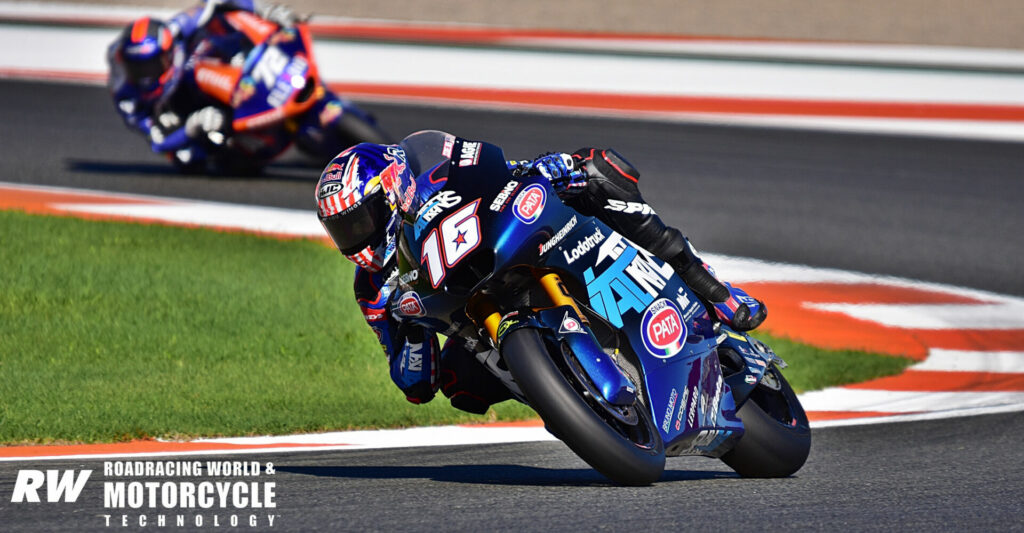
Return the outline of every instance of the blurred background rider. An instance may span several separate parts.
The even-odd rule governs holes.
[[[127,126],[145,137],[154,152],[166,154],[178,166],[187,170],[202,170],[206,152],[201,137],[226,128],[228,118],[218,104],[196,87],[189,59],[197,54],[207,57],[215,57],[239,67],[245,58],[245,54],[254,44],[227,22],[222,15],[232,11],[243,11],[285,27],[293,26],[298,18],[287,7],[258,0],[210,0],[185,10],[165,22],[151,17],[143,17],[128,24],[108,49],[107,57],[109,68],[108,86],[116,108]]]

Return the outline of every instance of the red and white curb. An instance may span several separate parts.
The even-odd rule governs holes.
[[[802,42],[733,40],[661,36],[559,33],[460,26],[418,25],[325,18],[313,26],[321,75],[341,94],[357,98],[464,106],[469,105],[591,115],[597,114],[714,123],[1024,141],[1024,51]],[[100,82],[106,79],[105,49],[117,34],[118,25],[144,13],[169,14],[158,10],[0,2],[0,77]],[[570,69],[573,76],[548,75]],[[627,55],[638,51],[663,55]],[[25,48],[24,42],[43,43]]]
[[[830,349],[855,349],[914,358],[920,361],[899,375],[800,395],[814,427],[927,419],[1024,410],[1024,298],[904,279],[706,254],[721,275],[769,301],[773,312],[764,328],[772,333]],[[0,183],[0,209],[15,209],[33,213],[213,228],[289,238],[327,238],[311,210],[296,210],[61,188]],[[521,424],[457,426],[279,436],[196,440],[188,442],[147,441],[115,444],[67,446],[27,446],[0,448],[0,460],[182,454],[217,454],[469,444],[547,440],[552,438],[537,422]]]

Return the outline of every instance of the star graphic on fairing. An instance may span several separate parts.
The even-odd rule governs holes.
[[[456,250],[458,247],[458,245],[467,243],[466,242],[465,236],[466,232],[464,231],[460,231],[456,237],[452,242],[456,245]]]

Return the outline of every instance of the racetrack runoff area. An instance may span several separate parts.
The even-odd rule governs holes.
[[[723,276],[766,298],[772,305],[771,332],[815,345],[831,348],[851,348],[912,357],[919,362],[900,375],[847,386],[805,393],[800,397],[815,427],[939,418],[1024,410],[1024,299],[985,292],[909,280],[708,254],[707,258]],[[20,446],[0,448],[0,460],[138,455],[263,453],[304,450],[351,449],[537,441],[553,439],[537,422],[507,424],[454,426],[265,437],[203,439],[185,442],[143,441],[109,444],[58,446]],[[216,228],[286,237],[325,238],[322,228],[308,211],[0,183],[0,209],[18,209],[28,212]]]

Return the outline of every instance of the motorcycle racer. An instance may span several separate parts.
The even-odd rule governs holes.
[[[258,0],[205,0],[164,22],[151,17],[143,17],[129,24],[108,49],[109,78],[108,84],[115,106],[126,125],[146,138],[154,152],[165,154],[178,168],[189,171],[202,171],[210,167],[219,172],[257,169],[256,161],[265,161],[280,153],[289,141],[269,143],[271,147],[253,152],[253,161],[226,161],[213,156],[231,133],[231,109],[202,91],[196,78],[196,66],[199,61],[213,60],[234,67],[242,67],[249,53],[268,32],[264,30],[268,21],[285,28],[293,27],[299,19],[287,7]],[[294,138],[301,150],[323,157],[335,153],[340,141],[324,131],[332,132],[345,104],[329,91],[323,96],[296,126]]]
[[[391,292],[398,282],[395,255],[401,212],[409,208],[410,198],[403,198],[395,184],[412,182],[416,176],[404,153],[407,146],[424,146],[450,160],[460,158],[450,150],[458,138],[440,131],[422,131],[409,136],[398,145],[359,144],[340,153],[325,167],[317,186],[318,217],[338,250],[357,265],[354,288],[357,302],[388,357],[391,378],[413,404],[430,401],[439,388],[456,408],[481,414],[491,405],[510,398],[510,380],[497,378],[508,373],[497,365],[498,355],[492,351],[478,353],[463,339],[452,337],[439,350],[436,332],[399,319],[392,312],[396,305],[413,305],[417,302],[391,302]],[[548,153],[531,160],[507,162],[513,177],[534,174],[548,178],[562,202],[586,216],[593,216],[668,263],[723,322],[742,332],[756,328],[767,317],[764,304],[729,284],[719,281],[679,230],[666,226],[638,191],[639,172],[621,155],[610,149],[583,148],[573,153]]]

